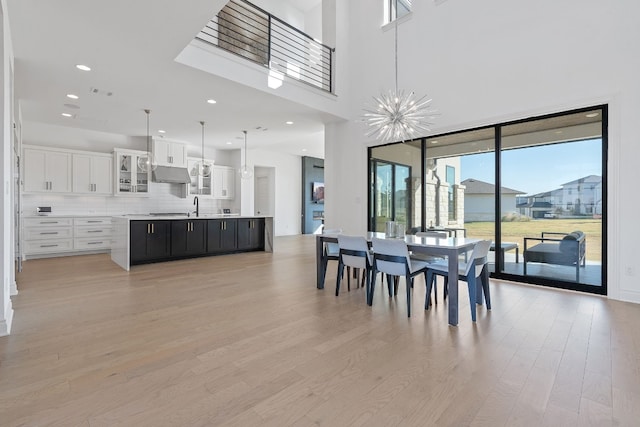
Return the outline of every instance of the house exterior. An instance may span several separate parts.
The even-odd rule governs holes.
[[[602,215],[602,177],[597,175],[590,175],[563,184],[557,189],[528,196],[520,197],[519,196],[517,206],[519,213],[534,218],[550,218],[584,216],[589,216],[598,217]]]
[[[495,217],[495,185],[479,180],[470,178],[460,182],[464,187],[464,212],[465,222],[489,221],[493,221]],[[516,197],[526,193],[505,187],[501,187],[501,216],[516,211]]]
[[[590,175],[561,185],[562,197],[560,204],[566,215],[577,216],[596,216],[602,214],[602,176]]]

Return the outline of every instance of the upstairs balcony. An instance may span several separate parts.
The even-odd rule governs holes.
[[[333,64],[334,49],[325,45],[287,23],[245,0],[230,0],[196,37],[196,39],[261,65],[269,69],[269,87],[278,88],[286,76],[329,93],[334,93]]]

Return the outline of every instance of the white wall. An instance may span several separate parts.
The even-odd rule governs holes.
[[[254,0],[252,3],[273,15],[277,17],[298,29],[305,31],[305,18],[304,13],[285,1],[279,0]]]
[[[2,244],[0,251],[1,260],[0,267],[0,337],[9,334],[13,317],[13,313],[11,297],[11,289],[15,287],[14,280],[12,272],[14,268],[14,248],[12,236],[13,224],[13,200],[12,165],[13,161],[12,146],[12,124],[13,118],[11,113],[14,103],[12,82],[10,75],[13,65],[13,56],[9,25],[5,0],[1,0],[0,5],[0,13],[1,17],[0,30],[2,37],[1,51],[2,65],[0,79],[0,93],[2,97],[2,104],[0,104],[0,128],[2,143],[0,153],[0,161],[2,165],[2,202],[0,202],[0,236]]]
[[[640,240],[640,230],[634,218],[640,208],[637,197],[622,197],[636,192],[634,186],[640,178],[637,120],[640,114],[640,56],[636,53],[640,30],[637,19],[640,14],[640,2],[603,2],[599,0],[579,0],[524,2],[493,0],[483,2],[450,1],[437,5],[433,2],[415,2],[413,16],[399,26],[399,86],[433,97],[435,106],[441,113],[432,133],[436,134],[603,103],[609,104],[608,221],[608,287],[609,297],[640,302],[640,282],[636,276],[626,273],[634,263],[636,241]],[[365,231],[366,223],[366,146],[375,142],[365,140],[362,125],[357,121],[364,103],[373,95],[393,86],[393,32],[380,30],[383,2],[372,3],[368,0],[351,0],[346,10],[340,9],[349,18],[349,34],[339,40],[338,46],[349,45],[349,80],[352,94],[351,123],[329,126],[326,133],[325,164],[327,186],[339,183],[339,190],[328,193],[325,212],[330,223],[343,223],[357,231]]]
[[[247,163],[252,167],[258,168],[262,167],[269,168],[275,168],[275,198],[274,231],[275,236],[300,234],[301,226],[301,201],[302,161],[300,156],[277,153],[266,150],[248,148],[247,157]],[[238,178],[241,186],[241,213],[249,215],[254,215],[254,179],[244,180]]]

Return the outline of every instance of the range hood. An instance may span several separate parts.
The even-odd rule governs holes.
[[[187,168],[173,167],[161,166],[157,166],[155,170],[153,170],[152,175],[152,181],[160,183],[168,183],[189,184],[191,181],[189,173]]]

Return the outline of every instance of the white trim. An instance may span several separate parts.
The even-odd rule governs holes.
[[[0,320],[0,337],[10,335],[13,317],[14,312],[12,308],[12,304],[10,298],[7,305],[5,311],[6,319]]]

